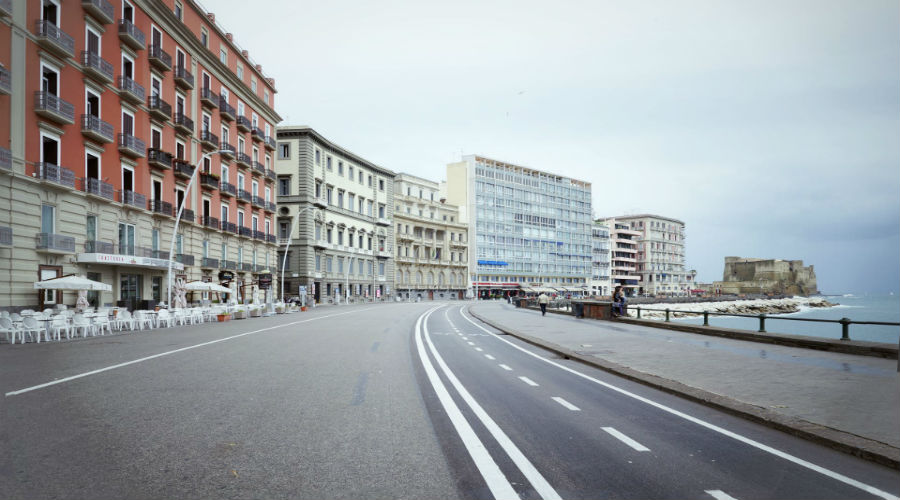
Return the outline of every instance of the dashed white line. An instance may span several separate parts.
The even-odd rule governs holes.
[[[481,352],[482,350],[483,352],[483,349],[478,347],[473,348],[477,351]]]
[[[464,340],[468,340],[468,337],[464,336],[461,338]]]
[[[493,356],[489,354],[486,354],[484,355],[487,359],[491,360],[495,360],[496,358]]]
[[[572,411],[580,411],[580,408],[570,403],[561,397],[552,397],[552,399],[564,407]]]
[[[615,429],[611,427],[602,427],[603,430],[621,441],[637,451],[641,452],[646,451],[650,451],[649,449]]]
[[[505,370],[510,371],[514,370],[510,367],[504,364],[500,364],[499,366]]]
[[[474,346],[475,345],[474,342],[468,341],[467,343],[470,345]]]
[[[717,500],[738,500],[733,497],[720,490],[705,490],[705,492]]]
[[[518,378],[530,386],[536,387],[540,385],[525,376],[519,376]]]

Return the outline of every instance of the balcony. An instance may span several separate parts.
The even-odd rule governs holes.
[[[195,217],[195,212],[191,209],[183,208],[182,211],[181,220],[185,222],[193,223],[197,223],[197,219]],[[175,214],[177,217],[177,210]]]
[[[207,107],[213,108],[217,108],[219,102],[220,96],[208,88],[202,88],[200,92],[200,98],[201,104]]]
[[[277,239],[275,235],[273,234],[267,234],[266,236],[266,240],[268,243],[275,244],[277,243]]]
[[[195,167],[191,165],[188,161],[180,159],[174,159],[173,162],[173,169],[175,176],[185,179],[190,179],[193,175]]]
[[[188,254],[175,254],[175,261],[181,263],[186,266],[195,266],[195,256]]]
[[[87,253],[92,253],[115,254],[115,244],[108,242],[96,240],[89,240],[84,242],[84,251]]]
[[[11,0],[0,0],[0,16],[5,16],[12,17],[12,5]]]
[[[100,197],[110,201],[114,201],[115,190],[113,185],[105,182],[98,179],[89,177],[85,179],[84,186],[84,191],[87,195]]]
[[[118,76],[118,88],[120,92],[120,97],[125,100],[129,101],[133,104],[139,104],[144,102],[145,96],[145,88],[127,76]]]
[[[219,228],[219,220],[216,218],[208,216],[203,216],[200,220],[201,224],[205,227],[218,230]]]
[[[450,246],[456,248],[463,248],[467,247],[467,242],[459,240],[451,240],[450,242]]]
[[[251,197],[251,202],[254,207],[261,208],[265,208],[265,201],[263,197],[257,196],[256,197],[255,195]]]
[[[169,217],[174,217],[173,208],[172,204],[168,202],[163,201],[153,199],[155,200],[150,200],[148,206],[149,210],[155,214],[161,215]]]
[[[194,121],[182,113],[175,113],[174,118],[174,125],[177,133],[185,134],[186,135],[190,135],[193,133],[194,125]]]
[[[238,152],[236,155],[236,162],[241,166],[247,168],[251,168],[254,162],[250,156],[244,153]]]
[[[378,250],[376,253],[376,257],[382,259],[391,258],[392,255],[390,251],[384,250]]]
[[[274,151],[276,148],[276,144],[275,139],[271,136],[266,136],[264,142],[265,147],[267,150]]]
[[[51,22],[37,19],[35,27],[35,34],[38,44],[44,48],[61,56],[66,57],[74,57],[75,51],[74,52],[75,43],[73,38],[64,32]]]
[[[75,239],[72,237],[49,233],[38,233],[36,236],[36,250],[45,253],[54,253],[58,254],[75,253]]]
[[[323,197],[320,196],[313,199],[313,205],[320,208],[327,208],[328,204],[327,205],[327,200]]]
[[[172,115],[172,109],[170,104],[166,102],[158,95],[151,95],[148,99],[148,106],[151,116],[161,120],[168,121]]]
[[[268,169],[265,172],[265,176],[267,181],[270,182],[274,182],[277,180],[277,176],[274,170]]]
[[[145,47],[145,35],[129,21],[125,19],[120,19],[118,25],[118,32],[121,41],[133,49],[138,50],[143,50]]]
[[[375,221],[377,225],[382,226],[392,226],[391,221],[382,217],[378,217]]]
[[[120,200],[123,204],[142,209],[146,207],[147,205],[146,197],[142,194],[138,193],[128,190],[122,190],[120,193]]]
[[[225,196],[232,197],[236,196],[236,187],[232,184],[225,181],[221,181],[219,185],[220,193],[221,196]]]
[[[253,234],[253,232],[249,227],[239,226],[239,235],[243,237],[252,238]]]
[[[325,239],[319,238],[314,240],[313,241],[313,247],[320,249],[328,249],[329,245]]]
[[[233,261],[224,260],[220,262],[220,269],[231,270],[237,270],[237,263]]]
[[[219,188],[219,177],[206,173],[201,173],[199,181],[201,188],[206,189],[215,190]]]
[[[36,164],[38,177],[43,181],[52,185],[59,186],[71,189],[75,189],[75,176],[74,172],[66,168],[54,164],[41,162]]]
[[[236,112],[234,108],[229,104],[224,96],[219,96],[220,117],[224,120],[230,121],[234,121]]]
[[[172,169],[173,156],[169,153],[156,148],[148,148],[147,151],[148,164],[151,166],[163,169]]]
[[[85,10],[103,24],[112,24],[115,19],[115,13],[114,8],[111,3],[106,0],[82,0],[82,5]]]
[[[11,73],[6,67],[0,66],[0,94],[11,95]]]
[[[252,201],[252,197],[250,193],[248,191],[241,189],[239,189],[237,195],[238,201],[241,202],[248,203]]]
[[[256,175],[260,175],[265,176],[266,171],[265,166],[261,163],[257,161],[253,161],[251,162],[252,168],[252,173]]]
[[[175,83],[180,87],[184,89],[190,90],[194,88],[194,78],[187,68],[181,67],[176,67],[173,75]]]
[[[252,272],[254,268],[253,264],[249,263],[241,263],[240,266],[240,270],[246,272]]]
[[[251,132],[251,138],[257,141],[264,142],[265,138],[264,131],[256,127],[253,127],[250,132]]]
[[[238,129],[244,132],[250,132],[252,128],[250,120],[244,116],[237,116],[236,120],[236,124]]]
[[[254,230],[253,233],[253,238],[257,240],[265,241],[266,239],[266,233],[262,231]]]
[[[208,269],[219,269],[219,260],[217,259],[206,257],[201,258],[201,268]]]
[[[74,106],[55,95],[45,91],[37,91],[35,94],[35,111],[38,115],[63,124],[74,124]]]
[[[112,64],[103,59],[97,54],[92,53],[88,51],[81,51],[81,60],[85,73],[101,83],[113,83],[114,79],[113,68]]]
[[[235,154],[235,149],[232,145],[222,140],[219,144],[220,155],[225,158],[230,160],[234,158]]]
[[[118,136],[118,150],[125,155],[134,158],[140,158],[145,156],[145,152],[146,146],[143,140],[129,134],[120,133]]]
[[[4,170],[11,171],[12,167],[12,155],[10,150],[4,147],[0,147],[0,169]]]
[[[154,44],[149,46],[148,51],[148,58],[150,63],[158,69],[162,71],[170,71],[172,68],[172,63],[171,56],[159,46]]]
[[[234,234],[238,234],[238,228],[236,224],[224,221],[223,220],[220,224],[221,231],[225,231]]]
[[[218,138],[219,137],[207,130],[203,130],[201,134],[200,140],[202,145],[205,149],[214,149],[218,148]]]
[[[104,121],[93,115],[81,115],[82,130],[82,134],[87,137],[96,141],[104,143],[111,143],[115,141],[115,135],[113,126],[109,123]]]
[[[266,212],[274,213],[276,210],[276,204],[273,202],[266,202],[265,209]]]

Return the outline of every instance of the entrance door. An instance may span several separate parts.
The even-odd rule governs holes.
[[[125,302],[125,306],[132,310],[137,306],[137,302],[141,300],[142,280],[142,276],[135,274],[122,274],[120,280],[120,300]]]

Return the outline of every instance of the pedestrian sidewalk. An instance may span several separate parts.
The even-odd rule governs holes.
[[[752,342],[608,321],[603,321],[552,314],[542,317],[539,311],[520,309],[502,302],[478,302],[469,309],[474,316],[511,335],[597,367],[688,398],[895,468],[900,468],[900,379],[896,360]]]

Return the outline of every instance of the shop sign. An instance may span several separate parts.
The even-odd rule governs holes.
[[[262,274],[258,275],[258,283],[260,288],[265,290],[270,288],[272,283],[272,276],[271,272],[266,274]]]
[[[218,278],[220,282],[229,282],[233,280],[234,280],[234,273],[230,271],[220,271],[218,274]]]

